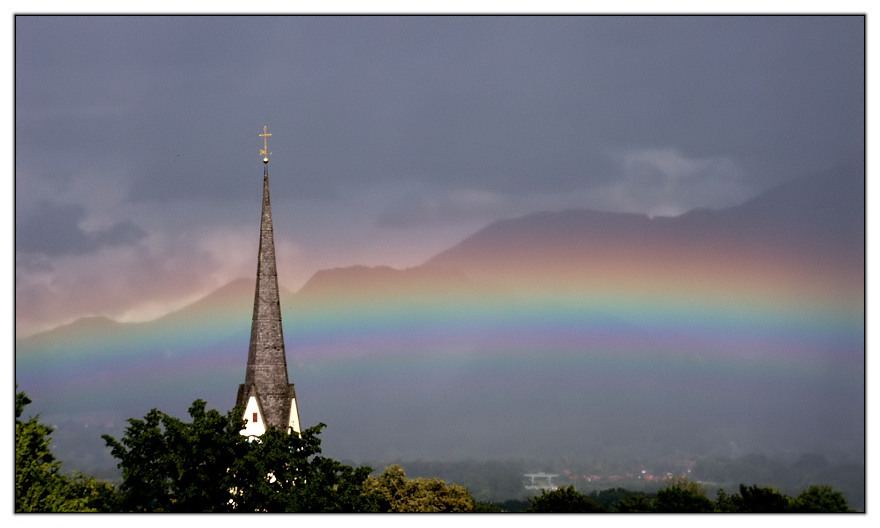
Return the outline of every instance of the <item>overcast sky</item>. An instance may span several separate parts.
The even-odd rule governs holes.
[[[16,333],[22,335],[91,314],[132,321],[158,316],[236,278],[255,274],[262,170],[259,133],[269,125],[273,211],[281,284],[295,290],[318,269],[358,264],[412,267],[494,220],[538,211],[582,208],[675,216],[692,208],[733,206],[776,184],[864,156],[864,19],[855,17],[602,17],[359,18],[355,17],[21,17],[15,19],[15,191]]]

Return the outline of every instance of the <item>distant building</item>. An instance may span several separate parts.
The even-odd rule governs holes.
[[[553,479],[560,476],[557,474],[551,474],[540,472],[542,473],[536,473],[524,474],[524,477],[529,480],[524,487],[528,490],[556,490],[558,487],[553,483]]]
[[[268,139],[271,135],[265,126],[263,132],[264,147],[260,152],[263,157],[263,188],[262,213],[253,317],[246,371],[245,382],[239,386],[236,405],[244,409],[244,418],[247,423],[241,434],[249,436],[260,436],[270,427],[300,433],[301,427],[294,385],[289,383],[284,344],[277,275],[269,187],[269,162]]]

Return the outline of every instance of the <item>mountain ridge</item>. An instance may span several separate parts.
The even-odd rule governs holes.
[[[773,188],[740,205],[721,209],[695,209],[675,217],[650,217],[643,214],[602,212],[587,210],[568,210],[555,213],[539,212],[516,218],[497,221],[429,259],[425,265],[455,267],[466,272],[474,268],[509,262],[513,253],[525,247],[553,252],[554,257],[563,258],[580,246],[594,244],[598,253],[604,245],[625,253],[627,246],[639,245],[656,249],[668,247],[684,252],[686,245],[710,250],[721,239],[730,244],[732,253],[765,244],[794,252],[852,253],[855,261],[863,260],[864,226],[864,180],[858,172],[851,169],[843,172],[824,172],[799,178]]]
[[[719,209],[696,208],[675,217],[650,217],[644,214],[607,212],[585,209],[569,209],[556,212],[538,211],[523,216],[495,221],[416,266],[404,269],[381,266],[355,265],[316,271],[298,291],[292,292],[282,288],[282,298],[294,304],[323,295],[319,289],[338,298],[346,287],[352,292],[360,287],[365,295],[382,288],[396,290],[398,295],[405,295],[408,287],[414,295],[426,295],[444,284],[455,290],[477,287],[495,290],[508,288],[493,277],[493,272],[481,272],[476,269],[488,266],[487,261],[515,261],[513,253],[523,248],[524,239],[548,254],[540,255],[545,261],[549,256],[561,262],[579,258],[573,251],[589,244],[608,245],[611,239],[628,240],[638,236],[640,246],[659,246],[688,237],[688,244],[705,244],[716,236],[728,238],[737,247],[770,238],[787,237],[782,246],[796,244],[797,251],[855,251],[854,261],[864,260],[864,227],[852,227],[860,220],[864,221],[864,183],[855,166],[838,173],[827,171],[801,177],[774,187],[740,205]],[[150,321],[126,324],[106,317],[86,317],[20,339],[24,341],[75,330],[85,324],[97,324],[101,318],[116,325],[139,324],[167,321],[203,311],[207,306],[228,301],[232,297],[241,297],[253,289],[254,279],[243,277],[233,280],[190,304]],[[821,244],[807,247],[793,231],[803,230],[806,225],[811,233],[822,232]],[[778,209],[784,214],[773,217],[767,209]],[[737,234],[733,226],[740,226],[745,235]],[[828,184],[832,180],[843,183],[838,186]]]

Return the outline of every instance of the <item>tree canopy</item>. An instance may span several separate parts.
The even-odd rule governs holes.
[[[37,416],[22,420],[24,409],[32,401],[22,391],[15,394],[16,449],[15,492],[15,512],[475,512],[511,511],[511,506],[476,502],[467,488],[436,478],[409,478],[399,465],[390,465],[379,475],[371,476],[371,467],[351,467],[322,455],[319,436],[324,423],[297,434],[272,428],[257,438],[239,434],[245,425],[238,408],[226,414],[205,408],[205,401],[195,400],[188,411],[192,421],[184,421],[153,409],[141,419],[130,419],[122,437],[102,436],[122,471],[122,483],[117,487],[81,474],[66,476],[51,450],[52,427],[41,422]],[[615,488],[585,496],[570,485],[528,499],[528,512],[593,512],[849,512],[845,495],[829,486],[812,485],[793,499],[772,487],[739,485],[739,493],[730,495],[719,489],[715,501],[708,499],[705,486],[679,478],[652,495]]]
[[[61,462],[56,459],[50,448],[53,428],[41,422],[38,417],[32,417],[26,421],[21,419],[25,408],[31,401],[24,392],[16,392],[15,404],[15,512],[91,512],[112,510],[114,499],[113,486],[79,474],[69,477],[60,472]]]
[[[575,490],[574,486],[568,486],[549,491],[543,489],[540,496],[529,498],[530,506],[524,511],[538,513],[594,513],[607,511],[599,503],[587,496]]]
[[[843,494],[826,485],[812,485],[792,501],[791,507],[791,511],[799,513],[838,512],[845,512],[849,511],[847,502]]]
[[[121,441],[104,434],[104,439],[123,472],[123,480],[120,486],[120,506],[123,511],[206,512],[254,511],[269,512],[351,512],[376,511],[376,500],[362,492],[362,484],[372,469],[367,467],[353,468],[321,456],[319,433],[325,426],[321,424],[303,431],[301,436],[272,428],[258,438],[249,438],[240,434],[244,423],[236,409],[224,415],[215,410],[205,411],[205,402],[198,400],[188,409],[192,422],[185,422],[154,409],[142,419],[131,419]]]
[[[386,467],[381,475],[368,477],[364,485],[365,492],[380,497],[380,511],[389,512],[471,512],[475,511],[475,502],[466,488],[455,484],[447,485],[445,481],[435,478],[419,478],[411,479],[407,477],[405,471],[397,464]]]
[[[829,486],[811,486],[794,499],[771,487],[740,485],[739,492],[731,495],[719,488],[715,502],[708,498],[706,488],[698,483],[682,479],[676,479],[652,495],[615,488],[593,493],[589,496],[579,493],[571,486],[551,491],[543,491],[541,495],[529,499],[530,507],[524,511],[550,513],[600,512],[641,513],[706,513],[715,512],[738,513],[795,513],[818,512],[833,513],[849,511],[844,495]]]

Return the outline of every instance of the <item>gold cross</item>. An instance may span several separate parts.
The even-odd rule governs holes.
[[[268,138],[273,135],[267,131],[267,126],[264,125],[263,133],[258,135],[258,137],[262,137],[264,141],[263,149],[260,150],[260,154],[264,157],[264,162],[268,162],[268,156],[272,154],[272,153],[268,151]]]

